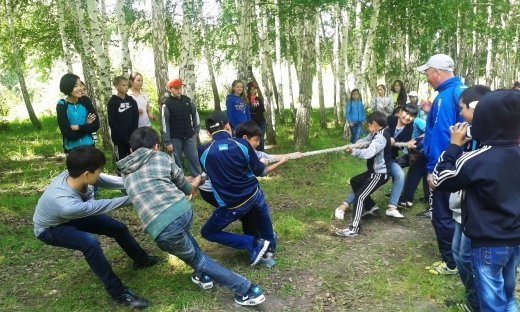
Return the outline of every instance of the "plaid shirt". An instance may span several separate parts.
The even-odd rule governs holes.
[[[117,166],[121,171],[125,187],[134,206],[137,211],[146,231],[147,226],[164,211],[185,198],[185,195],[191,194],[192,189],[191,185],[186,179],[182,171],[175,163],[173,159],[163,152],[145,148],[139,148],[131,154],[118,162]],[[180,211],[175,215],[179,216],[186,211]]]

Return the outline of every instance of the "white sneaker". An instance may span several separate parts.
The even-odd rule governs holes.
[[[404,216],[396,209],[391,209],[393,210],[387,209],[385,214],[387,215],[385,216],[389,216],[397,218],[404,218]]]
[[[345,211],[348,207],[348,205],[346,205],[343,203],[335,209],[334,215],[337,220],[344,220]]]
[[[360,231],[355,231],[349,227],[348,227],[344,229],[338,229],[335,231],[336,235],[343,237],[353,237],[358,236],[358,232]]]
[[[370,210],[366,211],[364,211],[361,215],[361,217],[363,217],[370,214],[371,215],[376,216],[378,216],[374,213],[380,209],[378,206],[373,206]]]

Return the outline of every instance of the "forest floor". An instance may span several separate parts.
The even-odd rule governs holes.
[[[374,194],[374,198],[381,209],[380,216],[364,220],[361,235],[352,239],[336,237],[332,229],[346,225],[331,218],[333,210],[350,191],[349,178],[365,170],[364,162],[343,154],[326,154],[289,162],[260,182],[271,210],[274,227],[278,235],[277,264],[272,268],[248,266],[246,253],[208,242],[200,237],[199,230],[212,212],[211,208],[197,196],[192,202],[195,214],[192,232],[205,252],[220,263],[260,285],[265,290],[266,302],[251,309],[237,306],[230,291],[217,286],[208,291],[202,291],[190,281],[191,268],[164,253],[143,233],[141,223],[131,206],[110,214],[127,225],[146,251],[169,260],[160,265],[140,271],[132,270],[132,262],[112,240],[100,236],[101,244],[116,273],[128,287],[151,302],[150,311],[237,311],[241,310],[274,311],[458,311],[443,304],[445,299],[462,300],[463,289],[458,276],[438,276],[430,274],[424,267],[440,259],[434,234],[429,219],[419,219],[414,216],[426,208],[418,192],[414,208],[401,211],[407,217],[399,220],[384,216],[390,182]],[[35,205],[49,181],[64,169],[64,158],[61,149],[61,138],[54,117],[43,118],[44,130],[39,132],[32,131],[29,122],[11,124],[7,131],[3,130],[0,148],[5,156],[0,159],[0,251],[0,310],[11,311],[126,311],[125,307],[114,307],[101,285],[86,265],[81,253],[45,245],[34,237],[32,219]],[[345,145],[341,138],[341,129],[330,128],[322,130],[313,121],[310,133],[311,142],[306,151]],[[274,154],[292,152],[292,128],[280,126],[278,130],[278,145],[268,151]],[[101,191],[101,198],[120,196],[116,191]],[[240,232],[240,224],[233,224],[229,230]],[[113,172],[113,164],[109,163],[104,172]]]

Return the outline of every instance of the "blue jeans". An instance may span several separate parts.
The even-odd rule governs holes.
[[[111,266],[104,255],[99,242],[94,234],[109,236],[115,239],[128,256],[138,263],[143,263],[147,261],[148,255],[139,245],[130,233],[126,225],[106,215],[96,215],[74,220],[46,230],[37,237],[39,239],[49,245],[67,248],[81,251],[91,270],[102,282],[106,290],[112,297],[116,297],[126,288],[118,277],[114,273]]]
[[[475,311],[479,311],[479,305],[478,296],[476,291],[473,267],[471,260],[471,240],[463,233],[461,224],[455,221],[455,229],[452,244],[452,251],[455,262],[458,269],[461,280],[465,288],[465,298],[468,303],[473,309]]]
[[[515,298],[516,270],[520,262],[520,245],[512,247],[484,247],[472,248],[472,260],[475,276],[475,282],[480,304],[480,308],[482,312],[493,311],[499,311],[514,312],[518,311],[518,307]]]
[[[178,166],[182,169],[182,154],[184,153],[188,161],[189,168],[190,172],[193,177],[199,176],[202,172],[199,161],[197,148],[197,144],[196,137],[199,134],[195,134],[195,135],[187,139],[171,138],[173,147],[174,147],[175,158],[174,158]]]
[[[272,252],[275,243],[271,219],[269,213],[269,208],[265,201],[262,190],[259,188],[256,195],[251,198],[240,207],[235,209],[231,209],[217,208],[209,219],[201,229],[201,235],[206,239],[210,241],[215,242],[234,248],[244,250],[251,251],[256,238],[250,235],[243,235],[222,231],[231,223],[245,216],[250,212],[254,212],[258,231],[261,238],[270,241],[273,245]]]
[[[351,136],[351,142],[352,144],[356,143],[359,139],[361,135],[362,129],[362,122],[355,122],[357,123],[352,123],[350,124],[354,124],[351,128],[350,126]]]
[[[399,164],[395,160],[391,160],[390,175],[393,181],[391,192],[389,200],[389,205],[397,206],[402,191],[404,186],[405,179],[405,175],[403,170]]]
[[[218,283],[227,288],[235,291],[237,295],[242,295],[246,294],[251,285],[249,281],[243,277],[227,269],[203,253],[195,240],[191,234],[190,229],[193,217],[193,211],[190,210],[176,219],[165,228],[155,240],[158,247],[162,250],[176,256],[195,270],[195,272],[202,273],[208,276]]]

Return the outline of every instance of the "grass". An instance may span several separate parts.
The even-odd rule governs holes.
[[[379,311],[445,311],[442,301],[448,297],[462,297],[462,287],[457,277],[441,277],[428,274],[423,267],[439,258],[436,244],[431,226],[427,220],[418,220],[411,216],[425,208],[422,204],[404,212],[408,219],[398,221],[382,218],[366,221],[365,234],[354,240],[339,239],[330,234],[331,227],[339,225],[331,221],[331,211],[350,191],[349,178],[365,169],[365,163],[344,154],[328,154],[291,161],[260,182],[271,209],[274,226],[279,238],[277,265],[271,269],[248,267],[245,253],[208,242],[200,237],[199,230],[213,210],[198,197],[192,202],[195,213],[193,232],[204,251],[229,268],[259,284],[265,289],[267,296],[264,311],[336,311],[340,310]],[[29,121],[11,123],[8,131],[2,131],[0,170],[2,185],[0,193],[0,279],[3,284],[0,288],[0,300],[4,311],[124,311],[125,309],[112,306],[101,285],[88,268],[80,253],[45,245],[34,237],[32,226],[32,215],[39,197],[52,178],[64,169],[64,157],[61,146],[61,137],[54,117],[42,117],[43,131],[33,131]],[[140,271],[133,271],[131,261],[114,242],[104,237],[100,238],[105,254],[124,283],[151,302],[150,311],[229,311],[238,309],[232,302],[230,292],[219,287],[207,292],[202,292],[188,280],[192,270],[184,264],[160,251],[142,231],[142,227],[134,209],[124,208],[110,214],[129,226],[136,239],[151,253],[168,258],[168,262],[163,265]],[[312,117],[309,146],[304,150],[313,150],[345,145],[341,138],[341,129],[318,129],[318,111],[314,111]],[[293,151],[292,128],[279,125],[277,139],[279,144],[268,152],[275,154]],[[387,200],[383,194],[391,188],[389,183],[373,197],[383,208]],[[101,196],[105,198],[117,196],[116,192],[102,191]],[[234,224],[229,229],[240,232],[240,225]],[[108,164],[106,171],[112,171],[113,164]]]

